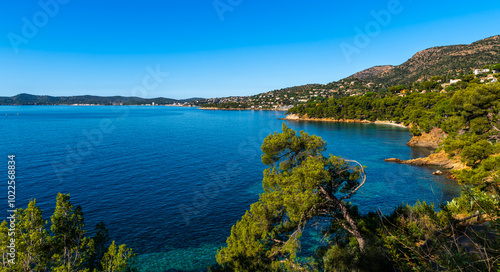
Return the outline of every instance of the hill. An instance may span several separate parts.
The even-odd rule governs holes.
[[[199,100],[191,103],[193,105],[212,108],[235,109],[251,108],[274,109],[287,109],[292,106],[310,101],[319,102],[332,98],[360,95],[370,92],[378,93],[387,91],[393,85],[409,85],[421,81],[428,81],[434,76],[439,76],[439,82],[447,82],[451,79],[463,79],[464,75],[471,74],[474,69],[482,68],[486,65],[490,65],[500,63],[500,34],[466,45],[438,46],[421,51],[412,56],[409,60],[398,66],[386,65],[375,66],[359,72],[341,80],[325,84],[310,84],[266,92],[251,96],[237,96]],[[433,89],[428,86],[419,89]],[[439,84],[436,79],[435,85]]]
[[[356,78],[386,85],[407,84],[420,80],[429,78],[435,75],[452,77],[456,76],[462,72],[465,74],[472,72],[473,69],[481,68],[485,65],[493,63],[500,63],[500,35],[496,35],[473,43],[468,45],[462,45],[442,46],[430,48],[419,52],[412,56],[409,60],[398,66],[376,66],[355,74],[347,78]]]
[[[200,100],[200,98],[194,98],[181,100],[159,97],[161,98],[154,98],[148,99],[136,97],[129,97],[117,96],[107,97],[86,95],[80,96],[70,96],[66,97],[50,96],[43,96],[27,94],[23,93],[12,97],[0,97],[0,105],[69,105],[78,104],[107,105],[145,105],[154,103],[158,105],[176,104],[181,104],[188,103],[192,101]]]

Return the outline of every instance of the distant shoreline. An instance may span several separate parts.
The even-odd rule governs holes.
[[[258,108],[260,109],[244,108],[226,108],[208,107],[198,107],[198,109],[205,110],[217,110],[236,111],[288,111],[284,109],[264,109]]]
[[[139,106],[160,107],[181,107],[192,108],[196,108],[196,106],[192,106],[174,105],[170,104],[164,105],[150,105],[146,104],[126,105],[113,105],[93,104],[58,104],[52,105],[44,104],[40,105],[24,104],[7,104],[9,105],[4,104],[0,104],[0,108],[2,106],[73,106],[78,107],[89,106],[102,106],[106,107],[111,106]]]

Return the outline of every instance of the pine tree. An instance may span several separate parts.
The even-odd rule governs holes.
[[[42,212],[36,205],[36,200],[31,200],[25,210],[19,208],[15,214],[16,221],[14,230],[13,231],[5,220],[0,226],[0,250],[2,253],[2,265],[0,271],[43,271],[47,270],[47,264],[48,234],[45,228],[46,221],[43,220]],[[15,239],[15,261],[10,263],[6,261],[13,258],[7,254],[11,251],[7,246],[11,244],[11,239]]]
[[[82,271],[88,264],[88,256],[90,251],[93,247],[93,241],[85,236],[83,212],[80,206],[75,207],[71,204],[69,195],[59,193],[57,199],[56,208],[51,218],[51,231],[53,235],[51,239],[52,263],[55,271]]]
[[[10,222],[4,220],[0,225],[0,272],[21,271],[48,271],[67,272],[78,271],[91,272],[104,271],[103,264],[107,264],[105,271],[132,271],[132,266],[135,256],[132,251],[123,244],[118,247],[113,243],[107,251],[109,234],[103,222],[97,224],[95,229],[96,233],[92,238],[86,237],[83,214],[80,206],[75,207],[71,204],[69,195],[58,194],[56,208],[51,218],[50,233],[47,229],[47,223],[42,216],[43,211],[36,207],[36,200],[30,201],[26,209],[18,209],[15,214],[15,228],[11,229]],[[11,261],[10,248],[12,238],[15,238],[15,262]]]
[[[94,269],[102,270],[101,260],[106,252],[106,246],[109,240],[109,232],[106,228],[104,222],[101,222],[96,224],[94,237],[92,238],[93,242],[93,249],[90,258],[89,267],[91,271]]]
[[[354,237],[360,252],[364,252],[366,241],[356,221],[356,212],[344,201],[352,197],[365,181],[364,171],[360,164],[353,166],[346,160],[332,156],[326,158],[321,153],[326,150],[326,142],[319,137],[302,132],[298,134],[283,123],[283,132],[270,135],[264,141],[262,148],[262,162],[269,167],[264,172],[263,186],[264,190],[259,199],[231,229],[231,234],[227,241],[227,247],[220,249],[217,255],[217,262],[227,271],[254,271],[287,270],[296,271],[308,269],[310,263],[300,262],[297,256],[300,246],[300,239],[307,223],[316,219],[331,220],[331,224],[346,236]]]
[[[42,218],[42,211],[36,205],[36,200],[30,201],[26,210],[18,209],[16,217],[17,217],[17,233],[16,237],[17,243],[17,260],[21,265],[23,271],[42,271],[46,270],[48,265],[47,258],[48,241],[49,237],[45,226],[47,222]]]

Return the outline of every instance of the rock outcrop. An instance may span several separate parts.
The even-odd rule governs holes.
[[[295,114],[291,114],[287,115],[285,119],[288,120],[299,120],[301,119],[299,115]]]
[[[439,170],[436,171],[431,174],[435,175],[439,175],[439,176],[443,174],[443,172]]]
[[[417,147],[424,147],[436,149],[441,144],[443,140],[447,135],[439,128],[434,128],[428,133],[423,132],[420,136],[413,136],[409,142],[407,144],[408,146]]]
[[[408,160],[402,160],[395,158],[386,159],[385,162],[395,162],[395,163],[412,165],[421,166],[427,165],[434,166],[439,166],[447,169],[460,170],[468,167],[457,158],[450,159],[444,150],[441,150],[440,152],[432,154],[429,156],[424,158],[420,158]]]

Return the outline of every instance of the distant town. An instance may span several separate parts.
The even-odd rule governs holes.
[[[449,91],[466,88],[469,84],[476,83],[492,83],[497,82],[500,74],[500,64],[486,66],[495,68],[472,69],[466,73],[462,72],[457,72],[454,76],[446,75],[437,75],[426,78],[421,78],[412,84],[388,86],[382,83],[367,82],[357,78],[348,78],[335,82],[324,85],[314,84],[282,89],[263,93],[251,96],[235,96],[219,98],[214,98],[197,100],[183,104],[186,106],[198,106],[203,108],[216,109],[222,109],[287,110],[295,106],[311,102],[322,102],[328,99],[349,96],[356,96],[363,95],[367,93],[383,93],[385,92],[396,93],[400,96],[405,96],[409,93],[416,92],[426,93],[427,92],[438,92],[445,93]]]

